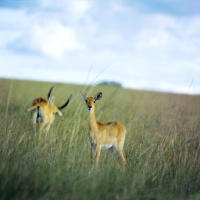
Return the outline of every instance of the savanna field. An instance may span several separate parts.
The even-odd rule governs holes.
[[[131,90],[116,87],[104,86],[93,86],[52,83],[12,80],[0,79],[0,199],[16,199],[22,200],[27,199],[31,200],[36,199],[101,200],[129,200],[136,199],[147,200],[189,199],[200,200],[200,96],[161,93]],[[103,93],[102,99],[96,104],[95,111],[97,120],[104,122],[117,120],[126,126],[127,131],[124,149],[127,160],[127,164],[124,172],[120,167],[116,158],[107,150],[101,150],[98,168],[93,166],[90,159],[90,148],[88,144],[88,112],[85,104],[79,93],[80,90],[93,97],[98,91]],[[66,101],[71,93],[73,96],[68,106],[62,111],[63,117],[57,117],[47,135],[32,132],[30,121],[30,115],[27,111],[34,99],[38,97],[46,97],[49,90],[52,85],[56,85],[51,95],[55,97],[55,105],[60,106]]]

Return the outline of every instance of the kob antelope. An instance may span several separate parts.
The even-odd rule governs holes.
[[[89,140],[91,147],[91,157],[94,163],[97,165],[99,159],[101,148],[107,148],[111,150],[116,154],[121,161],[122,166],[124,167],[126,163],[126,160],[125,155],[123,151],[124,142],[125,140],[126,130],[125,126],[120,123],[116,121],[112,122],[101,123],[97,121],[96,122],[95,111],[95,103],[102,98],[102,92],[97,93],[95,97],[90,97],[86,98],[84,94],[85,93],[80,92],[85,101],[87,108],[89,112]]]
[[[69,97],[66,102],[62,106],[58,107],[57,108],[54,104],[54,97],[51,97],[51,93],[54,87],[54,86],[50,88],[50,89],[47,96],[47,99],[41,97],[34,100],[33,99],[32,105],[28,110],[30,113],[31,111],[31,121],[34,132],[36,131],[36,124],[38,123],[40,126],[40,132],[46,132],[46,134],[49,130],[51,125],[55,119],[55,117],[58,113],[59,116],[62,116],[61,110],[67,106],[72,96],[72,93]]]

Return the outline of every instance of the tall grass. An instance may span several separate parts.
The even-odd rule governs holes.
[[[90,160],[90,151],[87,139],[88,125],[85,105],[78,91],[87,89],[87,86],[57,84],[52,93],[56,98],[54,103],[59,106],[68,98],[69,94],[73,93],[73,97],[68,107],[63,111],[64,115],[62,118],[57,118],[47,135],[31,134],[30,115],[26,111],[34,98],[41,96],[45,97],[53,83],[44,83],[25,81],[0,80],[1,91],[0,96],[0,116],[1,120],[0,127],[0,199],[96,199],[168,199],[200,199],[200,175],[199,171],[200,159],[199,133],[200,129],[200,96],[196,96],[169,94],[128,90],[121,88],[98,86],[88,89],[89,95],[93,96],[98,92],[103,92],[103,98],[96,104],[96,115],[98,120],[104,122],[108,120],[118,120],[126,126],[127,133],[124,150],[127,157],[127,165],[124,172],[118,167],[116,159],[106,150],[101,152],[98,168],[93,167]]]

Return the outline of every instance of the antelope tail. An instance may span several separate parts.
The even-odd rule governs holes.
[[[29,112],[39,107],[38,105],[35,105],[31,107],[27,110]]]

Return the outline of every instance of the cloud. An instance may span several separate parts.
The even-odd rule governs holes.
[[[43,20],[38,23],[33,24],[26,32],[14,41],[12,45],[15,46],[15,50],[22,51],[35,52],[35,53],[44,55],[49,57],[58,58],[58,59],[62,58],[66,50],[67,51],[83,50],[85,47],[78,39],[75,31],[73,28],[62,25],[59,21],[55,20]]]
[[[18,20],[10,20],[9,27],[15,26],[15,35],[18,28],[20,31],[7,45],[9,49],[17,53],[31,53],[37,55],[41,55],[46,56],[50,58],[59,59],[63,58],[66,52],[83,50],[87,47],[83,40],[83,32],[81,32],[81,29],[85,28],[89,31],[93,31],[94,29],[90,19],[88,22],[85,18],[86,13],[91,9],[92,4],[92,0],[78,0],[74,1],[66,0],[58,0],[55,5],[55,1],[51,0],[36,1],[38,2],[36,4],[40,9],[35,10],[35,7],[32,8],[32,12],[25,13],[24,10],[14,11],[19,16]],[[12,13],[13,16],[13,11],[6,10],[5,13]],[[28,25],[24,19],[29,19],[29,23]],[[28,6],[30,4],[25,4],[28,8],[26,9],[31,10]],[[83,22],[79,27],[80,20]],[[0,20],[5,22],[5,18]],[[88,35],[85,31],[84,36]],[[84,25],[85,27],[79,28]],[[11,23],[15,21],[15,23]]]
[[[143,15],[142,22],[143,24],[135,37],[132,42],[133,45],[138,51],[152,55],[154,54],[158,57],[172,58],[176,58],[180,59],[181,56],[184,60],[185,57],[193,58],[199,55],[199,51],[200,41],[198,34],[200,31],[200,16],[195,16],[184,18],[173,18],[165,15],[157,14],[152,15],[151,13],[147,15]]]

